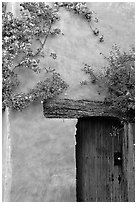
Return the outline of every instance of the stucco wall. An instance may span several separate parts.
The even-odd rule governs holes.
[[[49,119],[44,118],[42,110],[42,105],[39,103],[34,103],[22,112],[18,112],[11,110],[10,117],[11,157],[12,177],[12,181],[10,197],[10,201],[35,201],[75,201],[75,184],[76,186],[75,177],[75,127],[77,120]],[[111,49],[114,43],[120,45],[122,49],[127,49],[134,45],[134,4],[126,3],[88,3],[88,6],[96,12],[99,19],[99,23],[93,23],[92,26],[97,27],[104,36],[104,42],[100,43],[97,37],[95,37],[89,27],[87,22],[79,16],[67,11],[64,8],[60,9],[61,20],[54,26],[60,28],[64,34],[53,38],[49,37],[45,46],[44,51],[46,57],[41,59],[41,68],[50,67],[55,68],[57,72],[59,72],[64,80],[69,84],[69,88],[58,97],[64,98],[79,99],[102,100],[104,99],[105,90],[98,94],[99,87],[90,83],[90,81],[87,86],[80,86],[80,81],[89,79],[90,78],[81,71],[85,63],[95,67],[96,72],[100,69],[107,63],[100,54],[101,52],[107,55]],[[48,76],[44,70],[38,75],[29,70],[22,69],[17,71],[21,84],[15,92],[23,91],[27,92],[29,88],[34,86],[37,81],[43,80]],[[18,17],[19,13],[19,3],[14,2],[12,10]],[[55,52],[58,59],[54,60],[49,56],[51,52]],[[3,126],[7,126],[6,121],[3,120]],[[11,8],[9,4],[9,9]]]
[[[104,42],[102,43],[99,42],[99,38],[94,35],[85,19],[77,15],[70,11],[66,11],[66,8],[61,8],[59,12],[61,19],[53,26],[60,28],[64,35],[60,35],[53,37],[49,37],[44,48],[45,57],[41,59],[40,68],[48,67],[55,68],[57,72],[59,72],[64,80],[68,83],[69,87],[67,91],[63,93],[60,97],[66,98],[79,99],[103,100],[105,92],[98,93],[99,89],[97,85],[89,83],[87,86],[80,86],[80,82],[83,80],[87,80],[89,81],[89,77],[81,70],[86,62],[89,65],[94,67],[97,72],[103,68],[103,66],[107,64],[107,62],[100,53],[102,53],[107,56],[111,49],[114,44],[120,45],[121,49],[126,50],[134,46],[135,37],[134,36],[134,25],[134,4],[126,3],[114,3],[101,3],[97,3],[88,3],[89,8],[90,8],[96,12],[95,16],[97,16],[99,20],[99,23],[92,22],[91,24],[93,28],[98,28],[100,32],[100,35],[104,34]],[[44,79],[47,75],[43,68],[41,73],[37,75],[32,73],[32,72],[21,69],[18,73],[20,75],[21,85],[19,90],[27,91],[28,87],[33,87],[36,81]],[[50,55],[51,51],[52,52],[56,53],[57,57],[54,61]],[[35,42],[34,47],[39,46],[37,41]],[[19,4],[18,2],[16,12],[18,13],[19,7],[18,9]]]
[[[46,119],[42,114],[42,106],[34,103],[31,107],[21,113],[17,113],[12,111],[10,115],[11,123],[11,129],[12,151],[11,155],[12,167],[12,176],[11,197],[11,201],[18,202],[22,202],[26,201],[31,202],[56,201],[75,201],[76,182],[75,181],[76,176],[75,173],[75,127],[77,120],[75,119],[71,120],[67,119]]]

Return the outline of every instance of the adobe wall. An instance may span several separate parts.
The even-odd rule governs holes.
[[[67,119],[47,119],[43,116],[42,111],[42,106],[36,103],[31,106],[27,110],[17,114],[13,110],[10,116],[11,126],[11,130],[12,152],[11,156],[12,164],[12,180],[10,200],[13,202],[41,202],[56,201],[61,202],[70,201],[75,201],[76,186],[75,177],[76,179],[75,170],[75,126],[78,120],[74,119],[71,120]]]
[[[42,108],[42,104],[38,103],[34,103],[22,112],[17,112],[11,109],[10,116],[11,157],[12,177],[12,182],[10,196],[10,201],[29,201],[33,202],[52,201],[76,201],[75,190],[76,180],[75,173],[75,127],[77,120],[61,119],[46,119],[43,115]],[[60,73],[63,79],[69,84],[69,88],[59,96],[60,98],[81,99],[85,99],[97,101],[102,101],[104,98],[105,90],[98,94],[99,88],[95,83],[94,85],[89,82],[87,86],[81,86],[80,83],[83,79],[89,81],[89,77],[81,71],[85,63],[95,67],[95,70],[98,71],[107,63],[100,54],[101,52],[107,55],[111,49],[114,43],[120,45],[122,49],[127,49],[134,45],[134,5],[127,3],[88,3],[88,6],[98,13],[96,14],[99,19],[99,23],[93,23],[93,27],[97,27],[104,36],[104,42],[100,43],[97,37],[93,35],[86,21],[79,16],[67,11],[63,7],[60,11],[61,20],[55,25],[60,28],[64,34],[53,38],[49,37],[45,46],[44,52],[46,57],[41,59],[41,68],[47,67],[56,68],[56,71]],[[23,91],[27,92],[29,88],[33,87],[38,80],[43,80],[48,76],[44,70],[38,75],[29,70],[22,69],[17,72],[21,81],[21,85],[17,91]],[[12,10],[17,15],[19,15],[19,3],[14,3]],[[50,57],[50,52],[54,52],[58,55],[55,60]],[[7,124],[3,122],[3,126],[6,126]]]
[[[59,27],[64,34],[65,35],[58,35],[54,37],[48,37],[44,50],[45,57],[41,59],[40,67],[41,67],[43,71],[39,74],[34,74],[31,70],[27,71],[23,69],[17,72],[19,75],[21,82],[22,82],[20,86],[19,91],[27,91],[28,87],[33,87],[36,82],[37,81],[45,79],[47,77],[47,73],[43,68],[48,67],[54,68],[58,71],[69,86],[66,92],[65,92],[59,97],[64,98],[79,99],[100,100],[104,99],[105,90],[98,94],[99,88],[95,83],[94,85],[89,82],[89,77],[81,70],[84,66],[85,63],[89,65],[94,67],[97,72],[103,68],[103,66],[107,64],[107,62],[100,53],[102,53],[107,56],[111,49],[114,44],[120,45],[121,49],[126,50],[134,46],[135,39],[134,32],[134,25],[134,4],[128,3],[114,3],[100,3],[88,3],[87,6],[97,13],[93,17],[98,17],[99,21],[98,23],[93,22],[91,25],[94,28],[98,28],[100,32],[100,35],[104,34],[104,42],[100,43],[99,38],[94,35],[89,26],[86,20],[79,15],[74,14],[72,11],[68,11],[64,8],[60,8],[60,13],[61,20],[54,24],[54,28]],[[88,80],[88,86],[81,86],[80,82],[84,80]],[[57,57],[55,60],[50,55],[51,52],[56,53]],[[19,9],[19,3],[15,3],[17,4],[16,12],[18,15]],[[38,42],[34,42],[34,48],[39,47]]]

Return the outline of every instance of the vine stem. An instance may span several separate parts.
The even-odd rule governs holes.
[[[43,43],[42,44],[40,48],[33,56],[34,57],[38,55],[42,50],[43,49],[49,35],[51,30],[52,24],[52,20],[47,34],[45,38]]]
[[[21,62],[17,64],[12,70],[13,71],[18,67],[22,65],[20,64]],[[25,58],[24,56],[22,60],[26,59]]]
[[[89,21],[89,26],[92,31],[94,30],[91,25]]]
[[[39,38],[35,39],[38,40],[40,43],[42,47],[43,44]]]
[[[52,24],[52,19],[51,21],[48,32],[45,38],[43,43],[41,43],[41,47],[39,49],[32,57],[36,57],[42,50],[43,49],[49,35],[51,30]],[[12,71],[13,71],[22,64],[18,63],[13,69]],[[21,60],[23,60],[27,57],[23,57],[23,59]],[[41,41],[40,40],[40,42],[41,42]]]

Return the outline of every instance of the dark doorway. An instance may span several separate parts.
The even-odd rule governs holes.
[[[127,201],[127,191],[126,193],[127,186],[126,182],[124,178],[123,167],[122,145],[123,129],[123,125],[121,125],[120,121],[115,118],[107,117],[90,117],[84,118],[85,117],[78,119],[76,137],[76,187],[77,201],[80,202],[118,202]]]

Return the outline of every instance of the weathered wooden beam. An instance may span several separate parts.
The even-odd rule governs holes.
[[[64,99],[61,99],[57,100],[52,100],[46,101],[46,99],[43,103],[43,108],[44,116],[48,118],[78,118],[83,117],[100,116],[108,116],[113,117],[122,118],[122,116],[118,111],[110,109],[110,107],[103,102],[97,101],[79,100]]]

